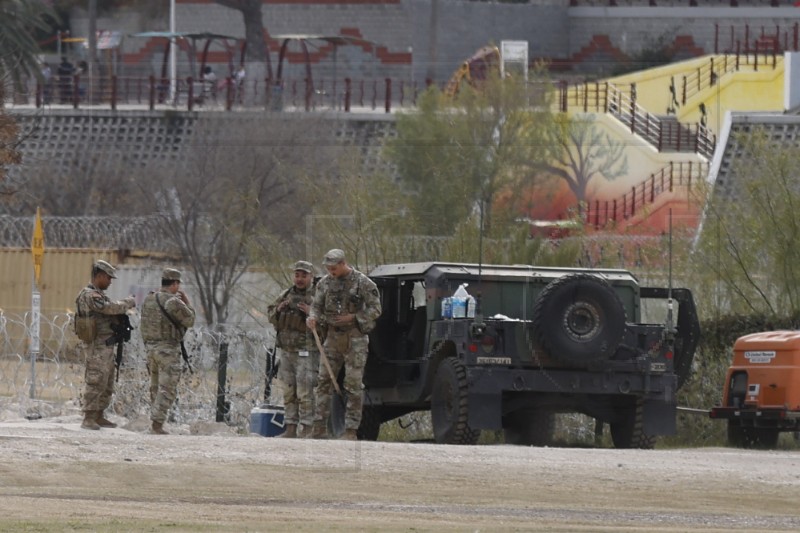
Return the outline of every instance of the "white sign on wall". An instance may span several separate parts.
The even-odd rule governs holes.
[[[522,76],[526,81],[528,78],[528,41],[504,41],[501,41],[501,75]]]

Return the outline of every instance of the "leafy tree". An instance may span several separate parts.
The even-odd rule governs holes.
[[[33,35],[36,30],[45,31],[49,30],[55,20],[55,13],[50,6],[39,0],[0,0],[0,84],[10,80],[16,88],[21,88],[23,79],[27,74],[39,75],[39,67],[38,56],[40,49]]]
[[[412,213],[424,234],[451,234],[458,223],[465,220],[474,212],[480,212],[487,227],[491,225],[493,204],[499,193],[506,188],[515,188],[534,177],[534,165],[549,157],[546,133],[552,120],[549,103],[551,91],[530,91],[531,87],[545,84],[528,84],[517,78],[500,79],[495,71],[476,88],[464,87],[452,102],[434,87],[429,88],[420,98],[417,112],[398,115],[397,123],[398,137],[388,145],[388,154],[398,167],[403,183],[413,189],[417,196],[413,202]]]
[[[741,132],[735,135],[737,158],[731,169],[732,177],[719,185],[707,205],[697,248],[692,258],[697,287],[706,287],[716,307],[726,313],[752,314],[759,313],[776,316],[797,315],[800,310],[800,248],[796,245],[800,239],[800,220],[797,215],[800,204],[800,186],[796,180],[800,169],[800,157],[795,146],[776,145],[762,128],[748,132]]]
[[[593,115],[583,115],[572,117],[560,113],[553,122],[553,127],[548,130],[549,144],[554,147],[552,160],[543,162],[537,167],[565,181],[576,198],[578,210],[582,213],[587,199],[587,189],[594,178],[601,177],[610,181],[627,174],[628,168],[623,144],[613,140],[609,134],[603,132],[595,123]]]
[[[321,256],[330,248],[341,248],[346,251],[349,263],[365,272],[379,264],[395,262],[423,260],[415,255],[411,241],[417,230],[409,216],[409,198],[390,177],[382,175],[365,175],[359,172],[359,154],[355,151],[342,151],[336,163],[337,169],[327,180],[310,184],[313,211],[306,216],[306,254],[313,261]]]

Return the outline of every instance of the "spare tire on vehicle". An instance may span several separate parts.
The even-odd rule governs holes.
[[[622,341],[626,325],[626,314],[623,304],[613,288],[605,280],[590,274],[573,274],[556,279],[544,288],[535,306],[532,319],[534,335],[540,347],[550,358],[564,363],[581,365],[589,362],[608,359],[613,356]]]

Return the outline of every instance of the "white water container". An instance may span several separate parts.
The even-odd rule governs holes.
[[[442,318],[452,318],[452,297],[447,297],[442,299],[442,310],[441,314]]]
[[[453,318],[467,318],[467,302],[469,295],[466,289],[467,283],[461,284],[455,292],[452,298],[452,314]]]
[[[466,314],[467,318],[474,318],[476,311],[476,299],[471,295],[467,296],[466,309]]]

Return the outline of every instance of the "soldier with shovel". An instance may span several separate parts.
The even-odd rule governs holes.
[[[318,322],[327,326],[327,335],[321,351],[322,363],[319,368],[318,383],[315,390],[316,406],[311,438],[327,438],[327,432],[325,424],[330,414],[332,390],[336,377],[343,365],[345,369],[344,390],[347,400],[345,419],[345,432],[341,438],[347,440],[357,440],[357,430],[360,424],[362,411],[362,379],[368,351],[368,333],[375,327],[375,321],[382,312],[378,289],[373,281],[347,264],[344,252],[339,249],[332,249],[324,257],[323,263],[328,273],[319,282],[306,325],[314,332]]]

